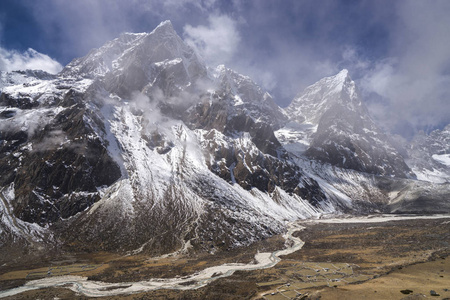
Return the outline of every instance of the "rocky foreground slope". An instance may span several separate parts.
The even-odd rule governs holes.
[[[0,80],[0,247],[8,251],[15,249],[43,249],[62,244],[77,250],[103,250],[144,252],[158,254],[193,248],[210,252],[245,245],[283,231],[286,221],[317,216],[324,213],[403,212],[450,212],[448,170],[443,167],[438,171],[446,174],[441,181],[432,184],[415,179],[425,179],[418,171],[419,161],[447,161],[446,150],[430,153],[426,147],[414,148],[407,160],[370,118],[354,83],[345,69],[335,76],[326,78],[309,87],[285,110],[277,106],[272,98],[250,79],[223,66],[211,70],[177,34],[168,20],[149,33],[126,33],[70,63],[57,76],[38,71],[1,73]]]

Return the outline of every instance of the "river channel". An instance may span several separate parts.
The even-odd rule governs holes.
[[[292,222],[287,225],[287,231],[283,236],[285,240],[286,248],[271,253],[267,252],[255,254],[255,259],[256,263],[245,264],[231,263],[207,268],[188,276],[165,279],[157,278],[136,282],[131,282],[111,283],[99,281],[92,281],[82,276],[58,276],[29,281],[25,285],[12,289],[0,291],[0,298],[11,296],[27,291],[46,288],[57,287],[62,287],[70,289],[75,292],[90,297],[100,297],[139,293],[160,289],[168,289],[187,290],[200,288],[217,279],[230,276],[236,271],[254,270],[261,269],[270,268],[274,266],[281,260],[280,256],[287,255],[299,250],[303,247],[304,243],[301,239],[293,236],[294,233],[303,229],[301,225],[296,222]],[[379,216],[338,219],[309,220],[305,222],[318,223],[324,222],[329,223],[374,223],[391,221],[396,220],[417,219],[434,218],[449,218],[450,216],[446,215],[432,216],[403,216],[381,215]]]

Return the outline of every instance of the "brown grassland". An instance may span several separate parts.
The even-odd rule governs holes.
[[[116,296],[96,299],[422,299],[423,297],[437,299],[450,299],[450,219],[424,219],[384,222],[386,223],[332,224],[304,223],[305,229],[297,234],[306,243],[302,249],[289,255],[282,257],[282,261],[272,268],[253,271],[239,271],[229,277],[219,279],[202,288],[187,291],[161,290],[137,294]],[[159,277],[167,278],[187,275],[207,267],[228,262],[251,262],[256,251],[266,252],[282,248],[284,241],[281,236],[277,236],[243,249],[217,253],[213,255],[205,253],[192,253],[183,256],[163,258],[150,258],[143,255],[123,256],[108,253],[86,254],[71,254],[72,262],[54,261],[43,261],[28,268],[22,265],[9,266],[0,270],[0,289],[6,289],[23,284],[26,280],[67,274],[87,276],[91,279],[112,282],[127,282]],[[86,299],[86,297],[63,288],[50,288],[25,292],[11,297],[11,299]]]

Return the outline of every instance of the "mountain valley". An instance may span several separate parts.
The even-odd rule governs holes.
[[[386,214],[449,215],[450,208],[450,125],[429,134],[421,133],[408,142],[401,143],[380,128],[371,117],[357,86],[345,69],[310,86],[296,96],[287,108],[279,107],[273,97],[249,78],[222,65],[212,68],[176,33],[170,21],[165,21],[149,33],[125,33],[83,57],[74,59],[57,75],[37,70],[0,72],[0,240],[2,277],[0,290],[12,289],[28,280],[27,276],[6,277],[38,259],[29,269],[40,270],[57,261],[69,261],[68,266],[80,262],[97,265],[99,270],[79,271],[93,280],[134,281],[146,278],[185,276],[211,266],[234,262],[251,263],[256,252],[273,252],[289,244],[281,236],[294,221],[311,219]],[[429,249],[418,249],[404,265],[426,260],[438,252],[447,258],[449,247],[436,241]],[[300,258],[303,249],[282,260],[310,261],[314,255],[308,252]],[[263,269],[252,284],[278,277]],[[428,228],[417,234],[417,239],[425,243],[432,230]],[[442,236],[449,221],[434,220]],[[306,243],[314,244],[314,235],[321,236],[321,230],[310,229],[316,233],[305,237]],[[411,224],[427,227],[426,221],[415,220]],[[323,255],[321,261],[336,260],[331,254]],[[378,259],[389,251],[384,249],[376,255]],[[410,226],[402,220],[401,231]],[[366,234],[357,229],[356,237]],[[390,269],[383,264],[383,275]],[[239,270],[232,278],[243,276]],[[356,264],[356,259],[343,261]],[[257,297],[250,293],[241,297]],[[351,234],[345,227],[342,234]],[[181,294],[172,294],[174,300]],[[259,286],[258,293],[266,289]]]

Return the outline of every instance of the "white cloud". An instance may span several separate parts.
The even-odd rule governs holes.
[[[404,1],[396,4],[398,19],[392,28],[388,52],[386,58],[376,61],[368,61],[360,57],[355,49],[349,48],[344,50],[342,56],[345,62],[349,64],[351,70],[358,72],[362,75],[359,80],[361,87],[367,95],[373,92],[381,96],[370,99],[368,104],[370,112],[382,126],[394,132],[407,135],[419,130],[440,127],[450,122],[450,55],[450,41],[448,37],[450,2],[446,1],[435,1],[431,3],[420,1]]]
[[[350,46],[345,46],[342,55],[343,60],[340,64],[347,65],[347,64],[351,65],[353,70],[356,71],[363,71],[370,67],[371,64],[369,60],[365,59],[364,59],[358,54],[358,50],[354,47]]]
[[[241,39],[240,35],[237,29],[237,22],[227,16],[221,15],[213,15],[208,18],[209,24],[208,26],[201,26],[194,27],[190,25],[186,25],[184,28],[184,34],[185,42],[195,48],[208,64],[214,66],[228,63],[236,52],[238,46]]]
[[[182,9],[188,5],[190,5],[194,6],[200,10],[203,11],[207,11],[213,7],[216,3],[216,0],[200,0],[202,1],[196,0],[165,0],[163,4],[164,8],[169,9]],[[156,5],[159,1],[153,1]]]
[[[26,51],[22,53],[14,50],[7,50],[0,47],[0,70],[5,71],[10,71],[31,69],[36,70],[43,70],[53,74],[55,74],[62,70],[62,65],[56,61],[51,58],[47,55],[40,53],[30,48]]]
[[[385,97],[389,97],[392,82],[396,69],[397,59],[389,58],[373,64],[365,70],[365,74],[361,81],[361,87],[370,92],[374,92]]]

